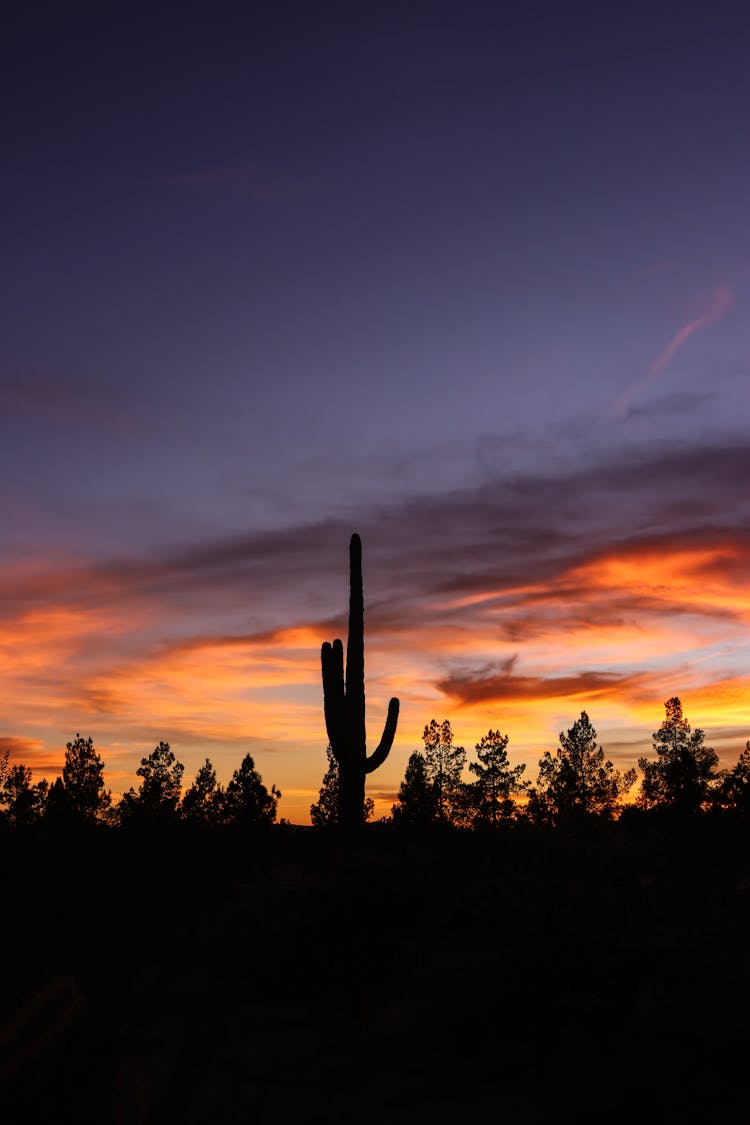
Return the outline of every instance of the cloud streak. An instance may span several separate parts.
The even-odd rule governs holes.
[[[713,293],[707,306],[702,313],[685,323],[673,336],[653,361],[644,377],[625,389],[616,400],[614,406],[614,415],[619,418],[625,418],[630,411],[633,400],[637,398],[665,372],[679,352],[694,334],[721,321],[733,307],[733,296],[728,286],[722,284]]]
[[[639,677],[622,675],[617,673],[581,672],[574,675],[543,677],[513,675],[502,672],[494,675],[481,670],[475,673],[456,673],[438,682],[437,687],[448,697],[462,704],[485,702],[502,703],[509,700],[515,702],[585,697],[588,701],[603,696],[609,696],[635,682]]]

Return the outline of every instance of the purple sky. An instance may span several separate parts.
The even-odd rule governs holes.
[[[573,690],[583,676],[675,675],[668,690],[729,682],[746,668],[750,367],[750,77],[750,12],[745,4],[657,3],[647,5],[430,3],[20,6],[4,25],[1,74],[4,136],[0,452],[0,606],[5,632],[0,734],[41,769],[60,758],[62,744],[80,728],[108,746],[124,780],[159,738],[172,739],[190,769],[217,746],[186,700],[159,711],[172,686],[159,660],[189,638],[212,638],[217,647],[301,624],[309,627],[311,677],[257,712],[275,733],[253,730],[251,744],[270,779],[307,792],[326,764],[309,716],[320,704],[315,633],[345,608],[346,546],[351,529],[363,534],[368,604],[383,620],[379,661],[386,669],[401,630],[413,638],[399,693],[415,701],[385,786],[394,786],[423,724],[484,695],[498,704],[484,725],[504,726],[502,677],[519,675],[518,698],[534,683],[567,677],[547,738],[592,701]],[[665,557],[704,548],[738,606],[727,633],[719,630],[719,596],[686,612],[684,632],[633,666],[625,650],[561,654],[557,631],[535,646],[529,606],[501,612],[497,648],[460,659],[446,638],[472,621],[446,617],[440,597],[502,591],[527,580],[566,594],[552,614],[563,629],[603,609],[576,600],[569,583],[603,557]],[[121,682],[126,670],[152,712],[137,722],[93,681]],[[626,604],[619,585],[608,601],[613,621],[649,624],[654,594]],[[714,727],[739,742],[744,695]],[[41,652],[19,671],[12,654],[34,634]],[[221,743],[236,766],[244,711]],[[243,671],[261,683],[270,653]],[[661,721],[662,681],[645,735]],[[285,739],[280,713],[303,708]]]

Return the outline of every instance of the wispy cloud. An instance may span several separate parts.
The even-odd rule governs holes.
[[[627,685],[633,683],[636,677],[622,674],[585,671],[566,676],[521,676],[503,672],[494,675],[483,669],[475,673],[470,672],[456,673],[438,682],[437,687],[448,697],[460,703],[490,702],[501,704],[508,700],[515,702],[565,698],[591,700],[601,696],[610,696]]]
[[[678,331],[654,361],[649,370],[649,378],[653,379],[659,376],[672,361],[677,352],[694,333],[719,321],[730,311],[733,303],[732,295],[727,286],[720,286],[713,295],[707,308],[703,313],[689,321]]]
[[[43,748],[42,740],[8,735],[0,735],[0,756],[9,751],[10,761],[27,762],[30,757],[38,757]]]
[[[723,319],[733,306],[733,294],[727,285],[720,285],[712,294],[707,305],[699,315],[686,322],[673,336],[652,362],[645,376],[635,382],[624,390],[617,399],[614,405],[614,416],[622,418],[628,414],[633,401],[661,376],[670,365],[678,352],[695,333],[716,323]]]

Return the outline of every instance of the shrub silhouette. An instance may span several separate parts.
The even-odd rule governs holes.
[[[368,756],[366,750],[364,671],[364,611],[360,536],[354,533],[350,542],[350,587],[349,620],[345,674],[342,642],[323,643],[321,655],[325,720],[330,746],[339,767],[339,824],[346,829],[358,828],[362,825],[365,794],[365,776],[379,767],[387,759],[395,734],[400,704],[397,698],[390,699],[383,735],[376,749]]]

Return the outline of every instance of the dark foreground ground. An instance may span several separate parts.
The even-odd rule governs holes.
[[[321,834],[279,828],[263,836],[170,834],[148,838],[109,831],[72,838],[9,834],[0,839],[3,877],[0,1012],[0,1120],[45,1123],[272,1123],[722,1121],[750,1119],[747,1073],[750,1006],[750,856],[747,827],[709,820],[687,829],[640,821],[571,833],[517,828],[491,836],[452,834],[409,840],[374,825],[354,848]]]

